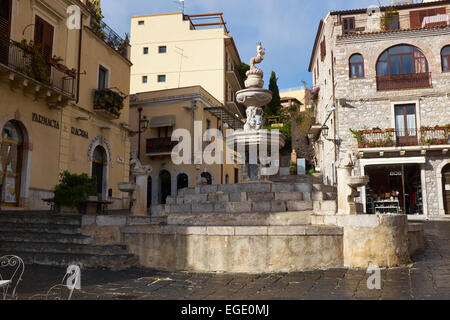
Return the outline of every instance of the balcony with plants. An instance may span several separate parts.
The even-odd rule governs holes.
[[[427,146],[450,145],[450,123],[444,126],[426,127],[420,127],[420,137],[418,134],[418,130],[414,129],[410,129],[399,131],[393,128],[381,129],[378,127],[371,129],[356,130],[350,129],[350,131],[357,142],[360,149],[397,147],[418,146]]]
[[[75,79],[78,72],[74,69],[70,69],[63,63],[63,59],[55,55],[50,58],[44,57],[42,45],[24,39],[20,42],[4,38],[0,39],[0,63],[3,67],[3,71],[12,72],[20,78],[31,79],[36,81],[36,85],[43,85],[51,90],[55,96],[61,95],[67,100],[73,100],[75,95]],[[10,80],[17,83],[18,82],[14,80],[18,77],[10,77]]]
[[[121,112],[124,106],[124,102],[125,96],[122,94],[111,89],[99,89],[94,91],[94,110],[97,112],[110,119],[116,119],[120,118]]]
[[[89,28],[93,33],[103,41],[111,48],[125,58],[128,59],[130,58],[130,45],[129,36],[127,33],[124,39],[121,37],[111,28],[103,21],[102,11],[98,4],[98,0],[91,0],[87,2],[87,6],[91,13],[91,22]]]

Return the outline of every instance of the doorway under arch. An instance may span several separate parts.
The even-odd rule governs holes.
[[[208,185],[212,185],[213,181],[212,175],[208,172],[204,172],[202,173],[201,174],[201,178],[205,178],[206,180],[206,184]]]
[[[21,191],[23,156],[24,134],[18,122],[13,120],[6,123],[2,129],[0,143],[0,179],[1,201],[1,205],[14,207],[19,206]]]
[[[445,215],[450,215],[450,164],[447,164],[442,170],[442,188],[443,192],[444,208]]]
[[[107,166],[107,157],[105,149],[101,146],[97,146],[94,150],[92,161],[92,169],[91,176],[96,178],[96,186],[97,190],[98,198],[102,200],[106,200],[106,195],[107,183],[106,185],[107,174],[106,170]]]
[[[170,172],[166,170],[162,170],[159,174],[159,200],[160,204],[166,204],[166,198],[171,195],[171,176]]]
[[[177,177],[177,190],[178,190],[190,187],[189,186],[189,179],[186,173],[180,173]]]

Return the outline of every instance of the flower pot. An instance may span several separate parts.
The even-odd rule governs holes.
[[[373,133],[381,133],[382,132],[381,129],[375,129],[374,128]]]

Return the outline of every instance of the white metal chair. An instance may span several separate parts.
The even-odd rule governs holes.
[[[70,265],[67,269],[66,273],[63,278],[61,284],[54,285],[48,290],[46,294],[34,295],[29,299],[33,300],[71,300],[73,293],[74,289],[81,290],[80,282],[81,284],[81,271],[79,266],[75,265]]]
[[[25,268],[23,260],[20,257],[12,255],[8,255],[0,257],[0,270],[1,268],[0,277],[0,287],[2,291],[3,296],[3,300],[18,300],[17,288],[22,279]]]

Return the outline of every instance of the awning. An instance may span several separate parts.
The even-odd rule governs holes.
[[[224,124],[227,123],[231,128],[235,130],[243,128],[244,124],[241,120],[232,113],[221,106],[217,106],[219,107],[208,107],[203,110],[208,111],[215,116],[221,120]]]
[[[174,126],[175,124],[175,115],[165,115],[167,116],[152,117],[150,121],[149,126],[150,128],[169,127]]]
[[[368,166],[381,165],[388,165],[409,164],[423,164],[427,163],[425,157],[403,157],[401,158],[387,158],[361,159],[359,160],[362,167]]]

